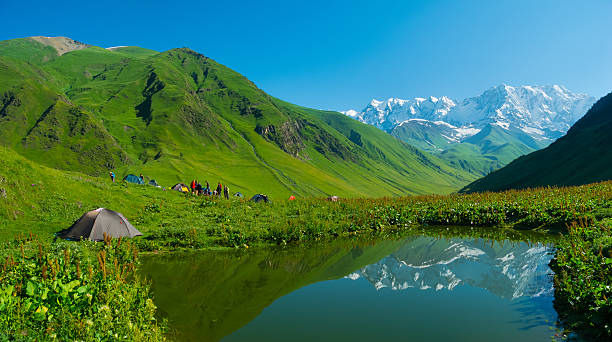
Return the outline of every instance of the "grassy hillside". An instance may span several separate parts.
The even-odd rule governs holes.
[[[551,185],[577,185],[612,179],[612,154],[609,149],[612,144],[612,94],[608,94],[597,102],[566,134],[548,147],[519,158],[503,168],[494,172],[489,175],[474,182],[462,189],[463,192],[492,191]]]
[[[542,148],[545,147],[547,142],[543,141],[538,141],[518,129],[510,130],[505,129],[496,125],[488,125],[475,135],[436,154],[439,157],[455,167],[477,175],[485,175],[506,165],[516,158]]]
[[[405,142],[425,151],[430,152],[454,167],[479,176],[483,176],[506,165],[513,160],[521,156],[547,146],[547,141],[537,141],[519,129],[505,129],[497,125],[487,125],[478,133],[461,142],[451,141],[444,136],[453,136],[454,132],[451,128],[445,125],[438,125],[416,120],[403,123],[392,130],[390,134]]]
[[[273,204],[259,205],[233,198],[229,201],[190,196],[149,186],[110,182],[107,178],[98,178],[75,172],[62,171],[39,165],[10,150],[0,147],[0,223],[0,241],[13,237],[17,233],[33,232],[44,238],[51,238],[54,233],[68,227],[85,212],[101,207],[122,212],[149,240],[142,240],[143,248],[148,250],[166,247],[240,246],[244,244],[277,243],[318,239],[333,236],[361,233],[376,233],[423,224],[431,225],[506,226],[534,227],[545,226],[555,227],[601,207],[610,207],[610,183],[569,190],[561,189],[464,196],[428,196],[358,200],[344,200],[340,202],[327,202],[319,199],[288,201],[284,198],[272,197]],[[500,230],[489,230],[496,235]]]
[[[341,114],[297,107],[272,98],[243,76],[190,49],[175,49],[161,53],[136,47],[102,48],[90,47],[59,54],[40,42],[26,38],[0,42],[0,142],[33,160],[52,167],[98,175],[114,170],[120,175],[141,172],[167,186],[194,178],[227,184],[233,191],[270,193],[275,196],[322,196],[334,194],[345,196],[377,196],[452,192],[474,179],[473,175],[450,167],[446,162],[396,141],[393,137],[358,123],[348,123]]]
[[[394,128],[390,133],[390,134],[407,143],[425,151],[435,152],[444,150],[455,144],[456,142],[448,140],[445,136],[452,136],[454,132],[449,126],[443,125],[439,125],[429,122],[418,120],[411,120],[403,122]]]

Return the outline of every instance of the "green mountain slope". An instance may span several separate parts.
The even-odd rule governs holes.
[[[460,142],[456,139],[448,140],[456,134],[451,127],[443,124],[434,124],[428,121],[412,120],[396,126],[390,134],[405,142],[435,155],[456,168],[460,169],[479,176],[483,176],[506,165],[513,160],[521,156],[547,146],[547,141],[537,141],[519,129],[505,129],[497,125],[487,125],[478,133]]]
[[[548,147],[519,158],[503,168],[466,186],[461,192],[493,191],[551,185],[565,186],[570,185],[577,185],[612,179],[612,154],[609,149],[612,144],[612,93],[601,99],[588,111],[586,115],[572,126],[566,135],[557,140]]]
[[[243,76],[190,49],[175,49],[160,53],[136,47],[120,47],[108,49],[84,45],[66,38],[47,38],[40,40],[25,38],[0,42],[0,142],[33,160],[52,167],[98,175],[113,169],[119,173],[142,173],[166,186],[195,178],[228,184],[232,190],[249,193],[264,192],[274,196],[322,196],[333,194],[344,196],[380,196],[416,193],[452,192],[475,178],[471,174],[453,169],[441,160],[410,147],[383,133],[359,123],[347,123],[340,113],[316,111],[287,104],[268,95]]]
[[[488,125],[477,134],[436,154],[438,156],[449,163],[454,167],[459,168],[477,175],[485,175],[506,165],[516,158],[542,148],[545,147],[547,143],[543,141],[537,141],[523,132],[517,129],[511,130],[507,130],[496,125]]]
[[[410,120],[400,124],[393,129],[390,134],[407,143],[425,151],[438,152],[448,148],[457,143],[444,137],[445,136],[452,137],[454,132],[449,126],[435,124],[428,121],[420,120]]]

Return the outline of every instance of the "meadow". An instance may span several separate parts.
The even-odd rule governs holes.
[[[395,237],[407,234],[456,235],[500,239],[523,240],[531,233],[550,237],[558,246],[554,263],[557,305],[567,328],[600,337],[610,336],[612,265],[610,226],[612,214],[612,181],[567,188],[542,188],[496,193],[479,193],[466,195],[422,196],[370,199],[341,199],[335,203],[321,198],[299,198],[292,202],[284,198],[271,198],[271,203],[255,203],[235,197],[228,200],[194,196],[144,185],[136,185],[47,168],[31,162],[8,150],[0,150],[5,162],[0,167],[0,237],[4,244],[1,257],[0,294],[1,329],[9,339],[20,335],[24,339],[108,339],[117,334],[129,339],[146,340],[162,339],[163,325],[154,321],[155,306],[147,284],[132,273],[138,264],[137,252],[166,252],[212,248],[249,248],[262,245],[282,245],[318,241],[323,242],[340,237]],[[122,212],[145,236],[129,242],[86,243],[53,241],[55,233],[69,226],[84,213],[100,206]],[[110,320],[90,325],[85,317],[98,317],[105,310],[120,305],[121,312],[109,313]],[[93,297],[85,301],[88,292]]]

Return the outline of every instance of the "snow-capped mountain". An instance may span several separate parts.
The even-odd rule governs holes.
[[[406,100],[394,98],[390,98],[385,101],[380,101],[373,99],[361,113],[354,110],[350,110],[343,113],[365,123],[373,125],[385,131],[390,131],[396,126],[404,121],[412,119],[422,119],[430,121],[443,121],[452,108],[456,106],[455,102],[447,97],[435,98],[437,97],[431,97],[427,98],[415,98],[411,100]]]
[[[446,131],[450,128],[454,133],[444,135],[448,142],[459,142],[477,133],[487,125],[496,125],[507,130],[519,129],[535,139],[552,141],[565,133],[591,106],[595,102],[595,98],[585,94],[574,93],[562,86],[557,85],[547,86],[516,86],[500,85],[487,90],[479,96],[456,101],[444,96],[440,97],[416,98],[409,100],[391,98],[384,101],[372,100],[362,111],[348,110],[343,113],[362,122],[373,125],[390,133],[398,126],[419,119],[421,124],[435,125]]]
[[[401,290],[409,288],[417,288],[423,290],[445,290],[452,291],[456,286],[468,285],[485,289],[501,297],[514,298],[525,296],[537,297],[543,295],[552,295],[553,287],[550,269],[548,265],[552,256],[548,248],[542,245],[529,246],[525,243],[517,244],[506,243],[505,245],[486,243],[482,240],[444,239],[436,239],[428,237],[418,237],[408,243],[393,254],[374,264],[369,265],[347,276],[351,279],[366,278],[376,289],[389,288],[395,290]]]

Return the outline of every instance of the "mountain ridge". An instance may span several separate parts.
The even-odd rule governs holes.
[[[390,132],[397,126],[410,119],[421,119],[434,122],[439,121],[458,127],[466,128],[471,127],[477,129],[484,125],[496,123],[501,126],[509,125],[520,129],[533,129],[528,134],[543,139],[555,139],[554,132],[565,133],[570,126],[581,117],[595,101],[593,97],[579,93],[574,93],[559,85],[531,86],[511,86],[502,84],[485,90],[481,95],[457,101],[445,96],[438,97],[430,96],[426,98],[418,97],[408,100],[396,98],[390,98],[384,101],[373,99],[362,111],[350,110],[341,112],[360,121]],[[538,132],[533,130],[547,129],[552,132]]]
[[[362,122],[373,125],[410,144],[436,155],[456,167],[481,176],[488,174],[520,156],[547,146],[553,141],[564,134],[577,119],[582,116],[595,100],[586,94],[574,94],[565,87],[556,85],[544,86],[526,86],[514,87],[503,84],[488,89],[479,96],[467,98],[461,101],[456,101],[444,96],[440,97],[416,98],[409,100],[391,98],[384,101],[372,100],[362,112],[351,110],[342,113]],[[495,130],[493,136],[486,136],[481,132],[490,133],[493,125],[506,131]]]
[[[195,178],[221,181],[236,190],[246,192],[262,192],[283,197],[292,194],[306,196],[326,196],[332,194],[348,196],[378,196],[455,191],[476,177],[453,168],[439,158],[420,151],[385,134],[334,112],[326,112],[288,104],[267,94],[242,75],[193,50],[181,48],[160,52],[134,47],[121,47],[111,50],[93,46],[60,54],[50,47],[29,38],[0,42],[0,94],[3,112],[0,116],[0,142],[33,160],[52,167],[101,175],[113,168],[122,173],[141,173],[168,184]],[[44,115],[51,107],[53,115]]]
[[[506,166],[464,187],[460,192],[468,192],[495,191],[543,186],[560,186],[579,185],[612,179],[612,155],[609,151],[609,146],[612,146],[612,92],[597,101],[589,111],[568,130],[567,134],[545,148],[518,158]]]

